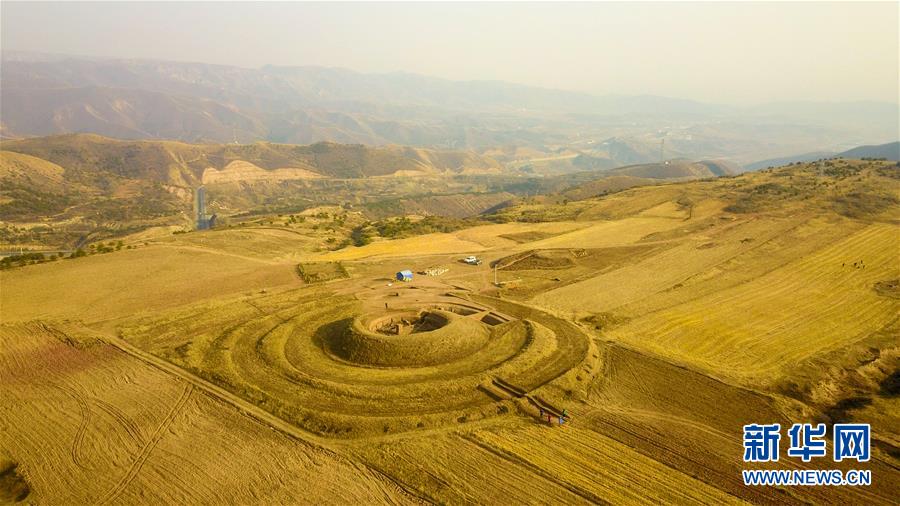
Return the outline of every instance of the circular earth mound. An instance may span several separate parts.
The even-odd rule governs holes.
[[[260,316],[256,307],[240,301],[213,312],[196,315],[196,327],[202,334],[169,358],[294,424],[322,436],[352,438],[437,427],[487,418],[508,412],[515,396],[492,387],[497,379],[525,392],[554,382],[568,391],[578,387],[580,366],[589,356],[589,339],[576,326],[547,313],[514,302],[482,297],[478,300],[427,294],[429,300],[389,299],[395,309],[360,314],[358,299],[342,294],[297,296],[296,292],[285,292],[265,300],[275,308]],[[164,327],[152,327],[156,339],[164,331],[180,335],[185,331],[181,319],[176,327],[167,319]],[[230,324],[214,334],[206,334],[211,321],[220,322],[230,315]]]
[[[471,354],[486,344],[490,336],[489,326],[478,320],[463,317],[451,311],[430,308],[422,310],[408,310],[379,315],[368,315],[354,318],[345,331],[334,336],[329,344],[329,350],[339,358],[358,365],[382,367],[405,367],[434,365],[449,362]]]

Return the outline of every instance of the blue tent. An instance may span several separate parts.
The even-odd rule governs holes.
[[[401,270],[403,271],[399,271],[396,275],[396,279],[400,281],[410,281],[413,279],[413,275],[412,271],[408,270]]]

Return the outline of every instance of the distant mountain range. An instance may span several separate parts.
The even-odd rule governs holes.
[[[3,136],[18,136],[86,132],[122,138],[162,138],[188,141],[249,142],[260,140],[295,143],[330,141],[341,143],[486,146],[525,141],[544,127],[537,124],[537,118],[555,117],[562,123],[574,122],[564,115],[589,115],[624,116],[645,115],[674,117],[715,114],[720,108],[688,101],[655,97],[603,97],[489,81],[457,82],[404,73],[363,74],[339,68],[267,66],[257,69],[202,64],[137,60],[103,60],[4,56],[2,63],[2,91],[4,104]],[[516,132],[527,126],[530,132]]]
[[[71,133],[91,133],[123,139],[159,139],[214,143],[267,141],[302,145],[323,141],[372,145],[397,144],[431,148],[484,150],[507,146],[525,146],[544,154],[567,148],[609,160],[608,166],[659,161],[656,154],[663,139],[671,155],[695,159],[729,158],[740,164],[790,153],[833,150],[837,147],[897,139],[898,106],[884,103],[846,103],[830,104],[784,103],[742,108],[653,96],[600,96],[491,81],[453,81],[406,73],[366,74],[338,68],[265,66],[255,69],[206,64],[142,60],[110,60],[5,52],[0,63],[0,99],[3,103],[0,136],[14,138]],[[611,156],[598,145],[611,138],[629,144],[642,157]]]

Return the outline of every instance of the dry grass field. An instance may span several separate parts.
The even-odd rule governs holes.
[[[900,276],[896,225],[873,224],[827,247],[779,267],[753,280],[636,319],[610,333],[612,337],[718,374],[753,383],[775,382],[808,357],[836,349],[865,338],[874,329],[880,329],[898,317],[898,300],[879,295],[873,288],[876,282]],[[852,266],[861,261],[867,264],[864,269]]]
[[[86,334],[79,336],[68,329],[33,323],[0,326],[3,430],[0,434],[0,445],[29,489],[28,501],[41,504],[216,503],[227,497],[236,503],[279,503],[302,502],[313,493],[324,503],[417,502],[380,473],[327,450],[281,433],[186,381],[170,375]]]
[[[887,162],[830,161],[713,180],[633,188],[609,196],[559,204],[526,204],[501,211],[510,222],[329,250],[310,228],[257,226],[134,238],[136,248],[0,271],[0,428],[0,497],[50,504],[95,503],[449,503],[895,504],[900,492],[900,407],[896,381],[900,367],[900,216],[898,167]],[[745,487],[741,480],[741,425],[791,422],[872,422],[874,447],[871,462],[850,464],[782,458],[779,469],[870,468],[874,482],[870,487]],[[419,273],[435,264],[450,268],[436,277]],[[401,268],[416,272],[411,282],[395,281]],[[485,261],[476,267],[459,261],[474,253]]]
[[[3,273],[2,311],[4,321],[69,318],[92,322],[179,306],[197,300],[203,300],[241,292],[300,285],[294,266],[240,256],[218,250],[183,247],[148,246],[133,250],[125,250],[112,254],[60,261],[49,264],[29,266]]]

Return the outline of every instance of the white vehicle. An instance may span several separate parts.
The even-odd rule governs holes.
[[[469,256],[464,259],[465,264],[466,263],[472,265],[478,265],[482,262],[475,256]]]

